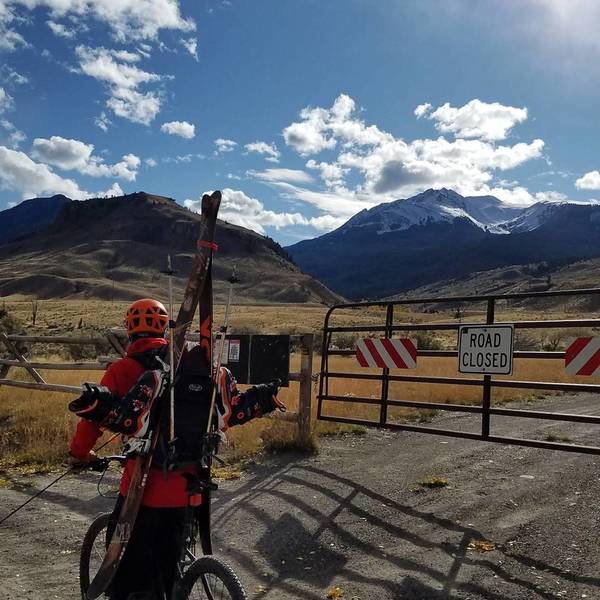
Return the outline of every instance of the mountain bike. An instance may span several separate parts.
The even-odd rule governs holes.
[[[231,567],[223,560],[213,555],[210,542],[201,536],[198,514],[195,507],[189,505],[186,509],[183,542],[177,568],[177,580],[170,600],[247,600],[247,595],[239,579]],[[105,513],[100,515],[93,521],[84,537],[80,554],[80,589],[83,600],[87,600],[87,592],[90,582],[102,563],[106,548],[107,532],[111,514]],[[191,493],[203,493],[207,495],[217,487],[213,482],[197,478],[190,479],[188,487]],[[124,463],[128,458],[124,456],[109,456],[97,460],[89,467],[98,471],[106,470],[111,462]],[[204,553],[203,557],[197,558],[198,550]]]

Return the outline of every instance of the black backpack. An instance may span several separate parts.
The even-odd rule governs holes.
[[[184,352],[175,380],[175,439],[173,444],[169,444],[170,432],[170,412],[169,408],[170,398],[169,394],[165,394],[161,415],[160,433],[153,459],[155,463],[171,468],[196,463],[201,456],[203,439],[208,427],[208,419],[212,394],[212,383],[209,369],[204,358],[204,353],[198,345],[192,349]]]

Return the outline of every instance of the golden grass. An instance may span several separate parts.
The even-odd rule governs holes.
[[[0,468],[28,465],[41,469],[58,464],[66,458],[68,445],[76,424],[76,419],[66,408],[73,395],[0,387]],[[227,433],[228,445],[224,447],[224,455],[233,461],[249,457],[261,451],[296,448],[296,425],[286,422],[264,418],[233,429]],[[478,404],[481,400],[481,388],[475,387],[392,382],[390,386],[389,398],[394,399],[460,404]],[[565,375],[561,361],[524,359],[515,361],[515,372],[512,379],[571,382],[585,382],[584,378]],[[353,379],[330,380],[330,394],[352,397],[380,398],[380,383]],[[377,421],[379,415],[379,407],[359,403],[325,402],[324,413],[328,415]],[[456,359],[420,357],[417,368],[409,373],[418,375],[464,377],[457,373]],[[102,374],[97,371],[48,371],[41,373],[49,382],[77,386],[84,381],[97,381]],[[434,415],[433,411],[399,407],[389,407],[389,420],[427,421]],[[353,357],[330,357],[330,370],[342,372],[377,372],[373,369],[361,369]],[[364,428],[327,422],[318,422],[315,429],[318,436],[345,432],[362,433]],[[298,383],[291,382],[290,387],[281,389],[280,397],[291,412],[298,409]],[[512,389],[493,389],[494,403],[531,396],[532,392]],[[291,370],[299,370],[299,355],[292,355]],[[313,415],[316,415],[316,399],[317,385],[313,389]],[[315,356],[315,371],[319,368],[319,357]],[[12,368],[11,377],[16,376],[17,370]],[[112,444],[109,451],[114,452]]]
[[[429,489],[446,487],[449,485],[449,481],[446,477],[436,476],[430,476],[419,480],[415,484],[423,488],[429,488]]]
[[[388,399],[464,405],[481,403],[482,391],[480,386],[443,385],[439,384],[401,382],[390,382]],[[573,383],[589,383],[589,378],[565,375],[563,360],[533,359],[515,359],[513,375],[496,378],[524,381],[539,381]],[[475,375],[463,375],[458,372],[457,359],[449,357],[437,358],[419,356],[416,369],[401,372],[404,374],[440,377],[479,378]],[[330,379],[329,394],[343,396],[379,399],[381,395],[381,382],[352,379]],[[366,404],[327,401],[325,414],[342,417],[351,415],[355,418],[378,420],[380,407]],[[353,357],[329,357],[329,371],[345,373],[359,372],[364,373],[380,373],[379,369],[360,368]],[[516,399],[540,397],[540,392],[533,390],[507,389],[494,388],[492,392],[492,401],[497,404]],[[432,412],[402,407],[389,407],[389,420],[414,420],[421,421],[431,419]]]
[[[28,465],[38,470],[44,470],[55,466],[67,458],[68,446],[76,427],[77,418],[68,411],[67,406],[73,395],[0,386],[0,470]],[[227,433],[228,443],[224,448],[224,454],[234,461],[254,455],[266,446],[275,447],[278,442],[282,448],[293,445],[296,435],[296,427],[292,424],[264,418],[232,430]],[[102,373],[97,371],[63,371],[49,370],[40,372],[47,382],[68,385],[79,385],[85,381],[98,381]],[[297,410],[298,384],[292,382],[289,387],[281,390],[280,397],[292,412]],[[14,378],[20,376],[24,378],[22,370],[12,368],[9,377]],[[299,357],[293,356],[291,368],[299,368]],[[114,453],[115,447],[112,443],[107,450]],[[110,436],[106,434],[98,443],[98,445]]]
[[[24,465],[32,465],[44,469],[67,459],[68,443],[74,432],[77,420],[67,409],[68,402],[73,399],[72,395],[53,392],[38,391],[16,388],[2,387],[0,391],[0,468]],[[86,380],[91,381],[97,380],[99,372],[85,372],[51,371],[42,374],[48,381],[68,385],[76,385]],[[11,369],[10,378],[22,375],[15,369]]]
[[[129,302],[111,302],[96,300],[38,300],[38,309],[35,328],[32,324],[32,303],[28,300],[4,300],[0,306],[5,306],[9,313],[19,319],[30,332],[35,331],[45,334],[52,332],[64,332],[76,330],[80,324],[83,329],[100,330],[110,327],[122,326],[125,313],[129,305]],[[242,299],[234,299],[230,314],[230,330],[237,333],[253,332],[258,333],[283,333],[290,334],[308,332],[317,332],[322,329],[325,315],[329,307],[318,304],[244,304]],[[365,325],[385,319],[385,314],[380,308],[372,308],[364,311],[347,310],[342,312],[336,319],[336,325]],[[214,311],[215,324],[219,325],[223,321],[224,309],[223,304],[215,304]],[[408,320],[416,322],[430,316],[418,313],[414,314],[399,309]]]
[[[70,395],[17,389],[0,387],[0,468],[17,465],[30,465],[41,468],[58,463],[64,458],[77,420],[66,410]],[[30,326],[31,303],[27,301],[6,301],[6,307],[26,324],[28,331],[50,333],[75,331],[81,320],[83,329],[100,329],[121,324],[127,303],[92,301],[39,301],[37,327]],[[235,332],[287,333],[318,332],[322,325],[327,307],[316,305],[236,305],[232,312],[231,330]],[[260,419],[228,432],[229,445],[223,450],[225,455],[235,459],[251,456],[261,451],[296,447],[296,428],[293,424],[270,419]],[[391,382],[389,399],[461,404],[477,404],[481,402],[481,387]],[[565,376],[562,360],[516,359],[513,379],[589,383],[588,379]],[[330,380],[329,393],[335,395],[378,399],[381,394],[381,383],[350,379]],[[364,403],[324,402],[324,414],[378,421],[380,407]],[[385,317],[384,309],[377,307],[366,309],[337,311],[331,325],[381,325]],[[402,373],[420,375],[462,377],[457,371],[457,359],[419,357],[417,369]],[[49,371],[43,374],[51,382],[77,386],[84,381],[97,381],[101,376],[100,372]],[[395,322],[446,322],[455,320],[451,312],[430,314],[416,313],[396,307]],[[576,313],[544,314],[538,311],[517,310],[509,313],[498,308],[497,321],[574,317],[583,316]],[[389,420],[428,421],[435,415],[434,411],[390,406]],[[360,368],[353,357],[330,357],[329,371],[375,373],[379,371]],[[318,421],[315,428],[317,436],[347,432],[364,433],[363,427]],[[518,398],[535,397],[536,391],[493,388],[493,403],[499,403]],[[281,398],[291,411],[297,410],[298,384],[292,382],[289,388],[281,390]],[[438,332],[432,338],[441,348],[456,348],[456,332]],[[480,322],[485,319],[482,311],[467,314],[463,321]],[[299,356],[292,355],[291,371],[299,371]],[[345,335],[336,340],[351,346],[353,334]],[[215,323],[220,324],[223,306],[216,306]],[[57,352],[63,350],[38,347],[37,352]],[[320,357],[315,355],[315,373],[320,369]],[[10,376],[17,377],[22,370],[12,369]],[[539,350],[544,339],[538,336],[536,346]],[[316,396],[316,385],[313,389],[313,400]],[[313,415],[317,411],[314,400]]]

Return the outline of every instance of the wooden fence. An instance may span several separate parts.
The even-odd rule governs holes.
[[[126,355],[126,333],[124,329],[114,328],[106,330],[102,336],[90,337],[48,336],[20,334],[0,334],[0,341],[6,348],[12,359],[0,359],[0,386],[9,386],[36,390],[78,394],[82,392],[82,387],[47,383],[39,371],[46,370],[88,371],[92,370],[103,371],[113,362]],[[299,382],[298,412],[274,413],[268,417],[296,423],[298,427],[298,440],[303,445],[307,445],[312,437],[311,421],[313,369],[313,334],[291,335],[290,339],[299,345],[301,356],[300,371],[289,373],[289,380]],[[106,356],[98,356],[95,361],[57,362],[43,362],[27,359],[19,349],[20,344],[28,343],[33,344],[37,343],[78,346],[84,345],[105,346],[107,341],[114,354]],[[11,367],[24,368],[33,378],[33,382],[8,379],[8,372]],[[199,341],[199,333],[192,333],[187,336],[188,341]]]

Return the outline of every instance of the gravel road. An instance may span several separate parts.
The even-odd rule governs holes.
[[[340,586],[344,600],[410,600],[600,599],[598,532],[598,499],[600,495],[600,457],[476,442],[411,433],[370,430],[366,435],[323,439],[321,453],[315,457],[282,455],[257,464],[238,481],[222,483],[214,503],[215,549],[235,567],[252,598],[322,600],[331,586]],[[65,479],[0,527],[0,597],[8,599],[78,599],[77,565],[79,545],[88,524],[96,514],[110,509],[111,501],[97,496],[95,476],[87,474]],[[584,425],[494,417],[493,433],[542,439],[550,432],[559,433],[578,443],[598,444],[598,428]],[[567,395],[538,401],[532,408],[600,415],[599,397],[591,395]],[[0,516],[21,502],[52,477],[18,478],[13,489],[0,489]],[[433,421],[441,427],[476,431],[479,422],[475,416],[447,415]],[[447,477],[448,487],[415,491],[416,481],[434,475]],[[468,547],[475,540],[488,540],[494,544],[492,551],[479,552]]]

